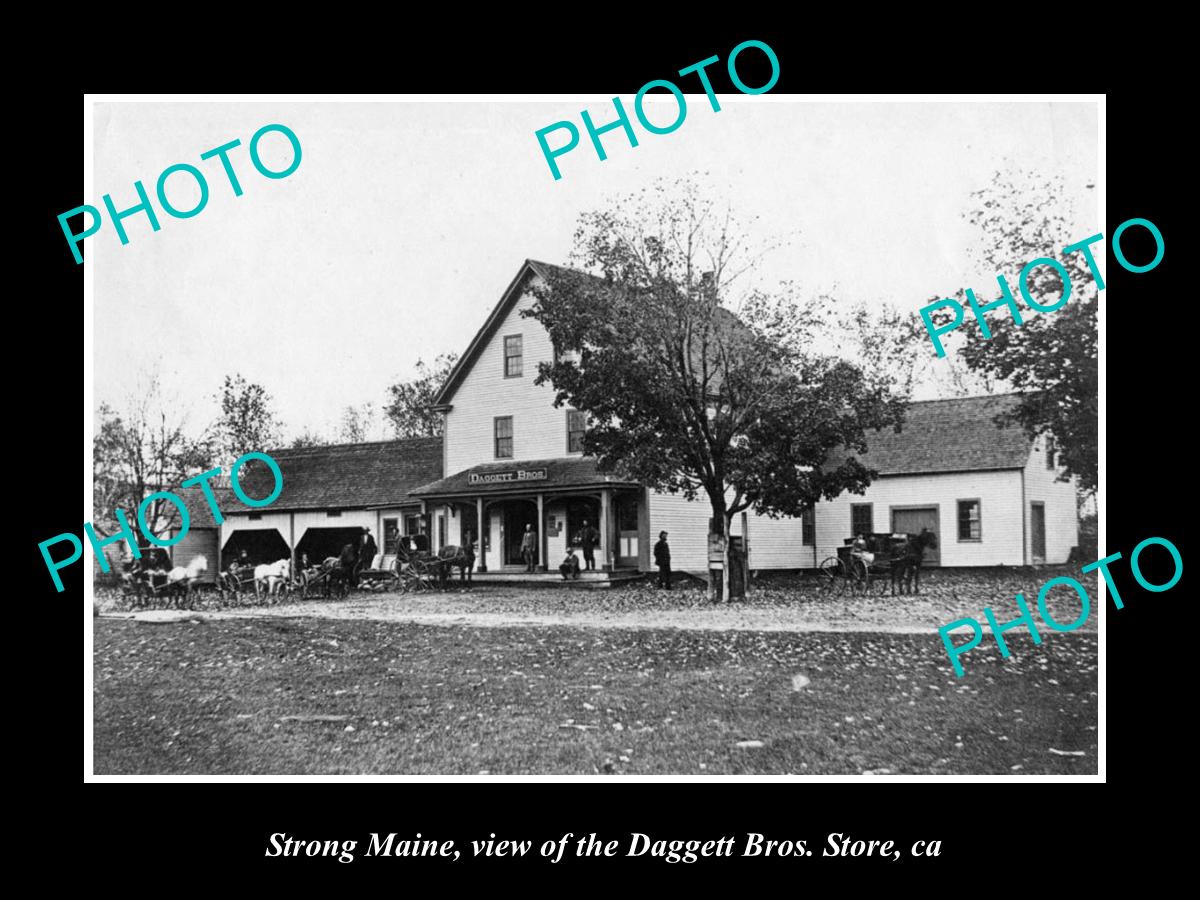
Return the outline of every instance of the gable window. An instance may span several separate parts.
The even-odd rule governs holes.
[[[977,499],[957,500],[958,520],[958,538],[960,542],[981,540],[981,501]]]
[[[814,508],[810,507],[803,511],[801,518],[802,532],[802,546],[813,546],[815,542],[815,512]]]
[[[567,411],[567,418],[568,452],[583,452],[583,438],[586,428],[586,416],[583,412],[571,409]]]
[[[520,377],[523,373],[522,342],[522,335],[510,335],[504,337],[504,377]]]
[[[508,459],[513,457],[513,416],[508,416],[494,417],[495,455],[496,459]]]
[[[1055,469],[1055,461],[1056,449],[1053,437],[1047,435],[1045,452],[1046,456],[1046,467],[1049,471]]]
[[[861,534],[866,535],[873,533],[873,504],[867,503],[863,504],[851,504],[851,536],[857,536]]]

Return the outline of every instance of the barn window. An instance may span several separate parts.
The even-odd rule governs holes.
[[[327,517],[331,518],[338,517],[342,515],[342,510],[327,510]]]
[[[1053,437],[1047,435],[1046,442],[1046,467],[1049,471],[1055,469],[1055,461],[1056,449]]]
[[[810,507],[803,511],[801,518],[802,530],[802,545],[807,546],[813,546],[815,542],[815,512],[814,508]]]
[[[981,540],[981,501],[977,499],[957,501],[958,515],[958,538],[960,542]]]
[[[864,504],[851,504],[851,536],[865,535],[873,533],[873,504],[866,503]]]
[[[567,415],[568,452],[583,452],[583,438],[586,427],[586,417],[584,413],[576,410],[568,410]]]
[[[504,377],[520,377],[523,373],[522,342],[522,335],[510,335],[504,337]]]
[[[252,513],[248,515],[248,519],[252,521],[257,521],[262,520],[263,517],[261,513]]]
[[[513,457],[513,416],[508,416],[494,417],[495,451],[495,459],[508,459]]]

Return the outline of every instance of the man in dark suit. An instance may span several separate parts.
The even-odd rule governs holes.
[[[599,535],[595,528],[591,527],[588,521],[584,520],[578,537],[581,548],[586,570],[595,570],[594,550],[598,541]]]
[[[658,586],[668,589],[671,587],[671,564],[670,549],[667,540],[668,532],[662,530],[658,542],[653,546],[655,562],[659,569]]]
[[[377,545],[368,527],[363,526],[362,530],[363,534],[359,542],[357,559],[353,571],[353,575],[351,580],[352,586],[357,587],[360,575],[363,570],[370,568],[377,553]]]

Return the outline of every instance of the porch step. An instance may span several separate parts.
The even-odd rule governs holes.
[[[558,586],[579,589],[602,589],[635,581],[644,578],[646,574],[633,570],[620,570],[613,572],[591,571],[581,573],[578,579],[564,580],[558,572],[536,573],[514,572],[474,572],[472,578],[475,583],[499,583],[549,587]]]

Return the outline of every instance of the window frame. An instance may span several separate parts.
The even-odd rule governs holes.
[[[493,417],[493,441],[494,459],[513,459],[514,447],[514,427],[512,414],[505,416],[497,416]],[[499,428],[501,421],[508,421],[508,434],[503,436],[499,434]],[[507,455],[500,455],[500,440],[508,440],[508,451]]]
[[[1057,450],[1053,436],[1046,436],[1045,446],[1046,470],[1056,470],[1055,458]]]
[[[958,543],[982,543],[982,503],[981,498],[963,498],[956,500],[956,535]],[[963,523],[962,510],[963,504],[975,503],[977,511],[976,519],[978,526],[978,537],[963,537]],[[967,521],[968,526],[971,521],[968,517]]]
[[[815,547],[815,533],[816,529],[815,516],[815,507],[810,506],[801,512],[801,546],[808,547]]]
[[[851,538],[856,537],[861,533],[869,535],[874,533],[873,530],[874,517],[873,502],[868,502],[864,503],[850,503],[850,524]],[[869,510],[870,526],[864,533],[855,529],[855,509],[865,508]]]
[[[523,378],[523,334],[519,333],[511,335],[505,335],[502,342],[503,374],[505,378]],[[509,352],[509,340],[516,340],[517,353],[512,356]],[[517,373],[510,373],[509,360],[516,360]]]
[[[585,413],[579,410],[572,408],[568,408],[566,415],[566,445],[568,453],[583,453],[584,449],[582,445],[583,436],[586,432],[587,428],[587,418]],[[571,422],[573,414],[581,417],[583,427],[577,431],[573,431],[571,427]],[[578,434],[580,445],[578,448],[572,448],[572,434]]]

